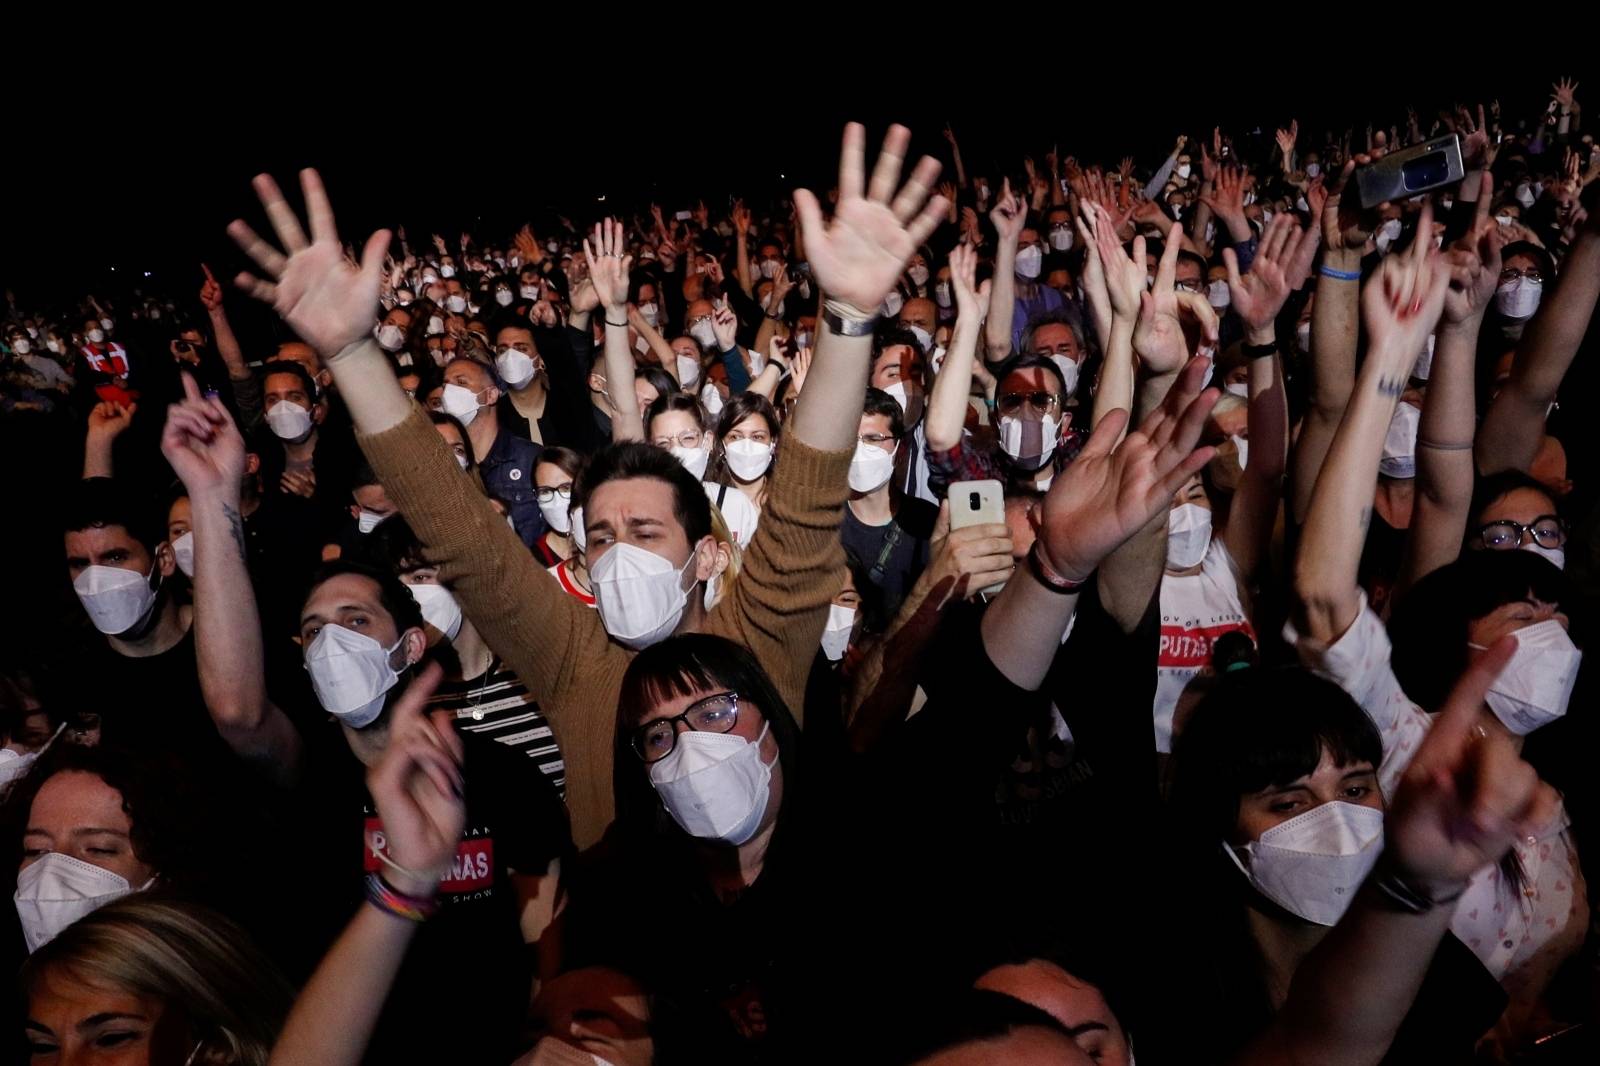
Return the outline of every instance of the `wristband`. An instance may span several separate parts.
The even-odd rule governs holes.
[[[404,894],[393,888],[375,871],[367,876],[367,901],[381,911],[412,922],[423,922],[438,911],[438,899],[425,899]]]
[[[1259,345],[1254,345],[1247,343],[1241,343],[1240,348],[1246,359],[1251,361],[1272,356],[1278,352],[1278,345],[1274,342],[1269,344]]]
[[[1456,902],[1465,892],[1467,885],[1463,883],[1457,886],[1451,894],[1441,897],[1433,897],[1410,882],[1391,864],[1385,863],[1371,881],[1374,888],[1392,907],[1413,914],[1424,914],[1440,906]]]
[[[1323,276],[1342,281],[1359,281],[1362,276],[1360,271],[1343,271],[1323,264],[1319,269],[1319,273]]]
[[[608,317],[604,319],[606,325],[611,327],[624,328],[628,328],[628,323],[624,321],[620,323],[612,322]]]
[[[831,300],[824,300],[822,317],[826,325],[838,336],[850,337],[867,336],[873,332],[879,317],[876,313],[862,318],[860,312]]]
[[[1079,581],[1075,581],[1057,573],[1043,560],[1037,542],[1027,555],[1028,565],[1033,575],[1044,587],[1053,592],[1064,595],[1075,594],[1088,582],[1090,575]]]

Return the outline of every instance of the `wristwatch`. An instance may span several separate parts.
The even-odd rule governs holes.
[[[868,336],[872,333],[878,320],[877,315],[864,319],[844,318],[828,307],[825,302],[822,312],[823,321],[835,335],[846,337]]]

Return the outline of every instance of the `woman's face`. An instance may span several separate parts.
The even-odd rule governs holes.
[[[725,444],[740,440],[749,440],[765,444],[771,443],[772,434],[770,425],[765,417],[759,414],[751,414],[731,427],[724,440]]]
[[[1258,840],[1262,834],[1281,823],[1305,813],[1325,803],[1337,800],[1382,810],[1383,803],[1374,766],[1369,761],[1340,765],[1325,749],[1312,772],[1281,786],[1274,785],[1257,792],[1241,796],[1233,843],[1240,844]]]
[[[454,425],[446,423],[435,424],[436,429],[459,460],[467,458],[467,450],[459,430]],[[431,393],[428,405],[433,406]]]
[[[191,530],[191,505],[188,496],[179,496],[171,505],[167,519],[168,538],[169,542],[175,540]]]
[[[767,722],[760,708],[751,701],[740,697],[734,727],[728,732],[754,744],[759,741],[761,758],[772,768],[767,809],[762,826],[769,825],[775,820],[782,798],[782,776],[776,739],[769,730],[762,736]],[[727,687],[713,687],[697,690],[690,694],[661,701],[646,711],[636,722],[636,728],[658,719],[669,718],[685,713],[691,705],[705,698],[727,692]],[[681,722],[674,724],[679,739],[688,728],[686,723]]]
[[[1189,503],[1210,510],[1211,504],[1205,490],[1204,484],[1199,475],[1194,475],[1181,488],[1174,493],[1171,504],[1175,508]]]
[[[58,966],[47,970],[30,993],[26,1031],[33,1062],[77,1066],[145,1066],[183,1063],[195,1049],[189,1026],[159,999],[136,996],[107,984],[80,979]]]
[[[670,449],[676,446],[693,448],[703,446],[703,434],[694,416],[689,411],[669,410],[663,412],[652,420],[649,429],[649,439],[659,448]]]
[[[1524,527],[1532,525],[1537,518],[1557,513],[1554,501],[1545,493],[1530,487],[1518,487],[1493,500],[1476,515],[1474,525],[1469,531],[1469,536],[1486,524],[1501,521],[1510,521]],[[1473,545],[1481,547],[1481,537]],[[1524,543],[1532,534],[1524,534]]]
[[[48,852],[57,852],[115,873],[135,888],[145,885],[157,872],[135,854],[131,841],[132,820],[124,809],[123,795],[97,775],[84,771],[63,771],[46,781],[33,800],[23,841],[23,855],[19,870],[27,868]]]

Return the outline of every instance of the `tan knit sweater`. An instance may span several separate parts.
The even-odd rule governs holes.
[[[474,625],[534,695],[557,736],[567,767],[567,795],[575,841],[580,848],[596,843],[613,818],[612,761],[620,681],[634,653],[609,639],[597,613],[564,592],[494,510],[471,476],[463,472],[424,412],[417,407],[405,421],[379,434],[360,436],[360,444],[391,499],[409,522]],[[762,518],[736,583],[709,616],[703,630],[741,643],[757,657],[798,719],[803,712],[804,688],[831,602],[843,583],[843,552],[839,537],[851,451],[820,452],[790,437],[780,449]]]

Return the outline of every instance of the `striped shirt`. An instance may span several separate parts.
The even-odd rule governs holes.
[[[485,675],[471,680],[443,680],[428,701],[428,708],[444,708],[454,711],[456,730],[496,741],[519,751],[534,760],[560,795],[565,799],[565,764],[552,730],[526,687],[506,666],[499,657],[495,657]]]

